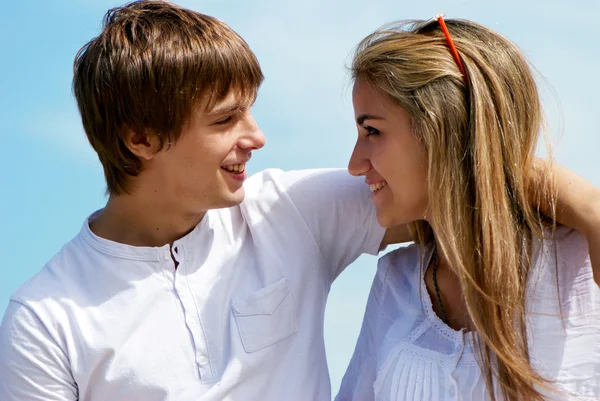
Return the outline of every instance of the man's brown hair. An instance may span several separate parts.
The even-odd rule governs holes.
[[[85,45],[75,57],[73,91],[77,101],[84,129],[103,166],[109,195],[128,194],[131,180],[141,172],[141,162],[126,146],[123,139],[127,132],[159,138],[161,146],[175,142],[201,99],[207,99],[209,108],[226,97],[232,90],[239,91],[241,97],[253,100],[263,79],[263,75],[256,57],[242,38],[224,23],[214,18],[165,1],[137,1],[109,10],[104,17],[102,32]]]

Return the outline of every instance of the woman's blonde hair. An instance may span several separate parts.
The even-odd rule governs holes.
[[[530,202],[532,192],[537,190],[529,179],[539,134],[545,124],[539,95],[530,66],[520,51],[511,41],[481,25],[466,20],[445,20],[465,67],[468,81],[463,75],[449,49],[448,44],[437,22],[409,21],[383,27],[359,43],[351,66],[353,78],[364,80],[388,96],[411,116],[415,135],[421,140],[428,154],[428,183],[429,203],[427,212],[435,221],[438,248],[459,278],[468,312],[479,335],[478,347],[480,363],[491,398],[497,400],[493,384],[498,383],[504,400],[542,400],[535,386],[550,386],[531,366],[527,346],[526,321],[526,283],[531,267],[531,246],[534,238],[542,238],[543,228],[555,220],[545,218]],[[412,226],[419,243],[433,241],[433,231],[427,222],[421,220]]]

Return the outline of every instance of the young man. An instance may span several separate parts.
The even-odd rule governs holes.
[[[363,252],[377,254],[385,231],[377,225],[367,186],[342,170],[286,172],[267,170],[246,180],[246,166],[253,151],[262,148],[266,140],[249,112],[263,78],[259,63],[242,38],[219,20],[162,2],[138,2],[108,12],[102,33],[82,48],[75,61],[74,91],[87,135],[104,168],[109,196],[107,206],[89,217],[78,234],[41,271],[12,296],[0,330],[0,400],[279,400],[283,399],[318,400],[331,399],[322,332],[326,298],[333,279]]]
[[[246,180],[245,165],[266,140],[248,111],[263,78],[258,62],[246,43],[226,25],[216,19],[163,2],[137,2],[108,12],[102,33],[86,45],[76,57],[74,88],[85,131],[104,168],[109,195],[106,207],[87,218],[80,232],[43,269],[12,296],[0,329],[0,400],[99,400],[330,400],[330,389],[323,338],[324,309],[331,282],[363,252],[375,254],[388,242],[409,239],[403,228],[386,234],[377,224],[366,184],[338,169],[289,172],[269,169]]]

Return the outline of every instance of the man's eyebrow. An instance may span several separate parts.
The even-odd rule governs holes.
[[[358,125],[363,125],[364,121],[368,119],[379,120],[383,120],[384,118],[379,116],[368,114],[361,114],[360,116],[356,118],[356,121]]]
[[[206,114],[209,116],[211,116],[227,114],[231,114],[245,110],[248,106],[240,103],[236,103],[232,105],[225,105],[220,107],[216,107],[211,110]]]

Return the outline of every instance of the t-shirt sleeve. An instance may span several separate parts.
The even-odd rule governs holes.
[[[381,303],[384,291],[386,275],[389,267],[388,259],[385,257],[379,260],[379,267],[375,276],[369,295],[361,329],[354,352],[346,372],[342,380],[340,389],[334,401],[369,401],[375,399],[374,388],[374,384],[376,379],[377,367],[376,359],[379,336],[378,331]]]
[[[0,401],[69,401],[78,399],[78,390],[70,371],[68,357],[50,335],[47,329],[31,309],[25,305],[15,301],[10,301],[0,327]]]
[[[313,236],[323,256],[331,280],[335,279],[343,270],[363,253],[377,255],[386,230],[378,224],[374,207],[371,201],[369,188],[361,177],[353,177],[344,169],[319,169],[317,170],[304,170],[282,173],[279,178],[287,194],[302,217]]]

